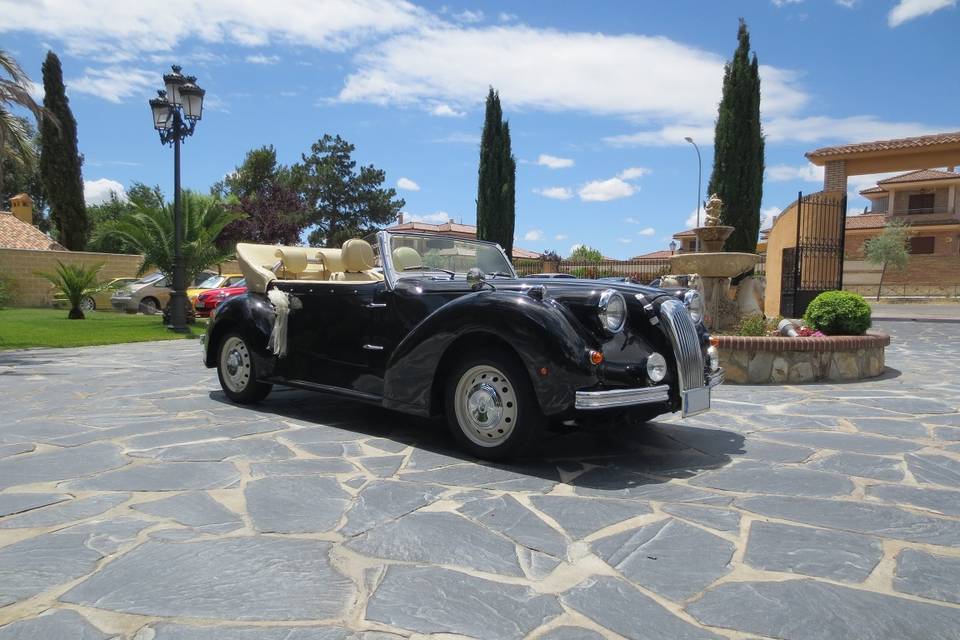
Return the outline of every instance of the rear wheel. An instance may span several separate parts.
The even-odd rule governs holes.
[[[225,336],[220,343],[218,357],[218,376],[222,389],[229,399],[240,404],[256,403],[265,398],[272,389],[272,385],[260,382],[256,378],[256,370],[249,345],[244,337],[235,331]]]
[[[96,307],[95,300],[89,296],[85,296],[80,300],[79,307],[83,312],[95,311]]]
[[[160,308],[159,302],[156,298],[148,297],[142,300],[139,304],[139,311],[146,315],[153,315],[157,313]]]
[[[513,457],[526,451],[536,435],[540,433],[545,422],[526,371],[513,355],[500,349],[466,356],[454,369],[447,383],[445,409],[449,429],[461,447],[480,458],[498,460]]]

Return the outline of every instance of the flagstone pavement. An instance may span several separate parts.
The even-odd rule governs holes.
[[[960,639],[960,324],[890,322],[881,327],[894,335],[884,378],[862,383],[794,386],[723,386],[714,393],[714,411],[684,421],[672,416],[645,426],[550,434],[528,460],[503,466],[480,463],[455,451],[441,426],[375,408],[293,390],[278,390],[256,408],[225,403],[213,372],[202,367],[196,342],[0,353],[0,639],[167,640],[383,640],[422,637],[561,640],[613,638]]]

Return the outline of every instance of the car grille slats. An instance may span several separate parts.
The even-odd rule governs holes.
[[[703,356],[696,329],[685,307],[681,302],[674,300],[667,300],[660,306],[660,316],[663,327],[669,338],[674,350],[679,378],[680,392],[704,386],[704,365]]]

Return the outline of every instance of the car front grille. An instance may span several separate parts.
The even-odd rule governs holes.
[[[660,307],[660,319],[673,347],[679,378],[680,392],[704,386],[704,364],[702,351],[696,329],[685,307],[681,302],[674,300],[666,300]]]

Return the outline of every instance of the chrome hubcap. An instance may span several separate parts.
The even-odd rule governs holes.
[[[465,435],[474,443],[486,447],[491,447],[499,445],[509,438],[515,427],[518,409],[513,385],[503,372],[489,365],[481,365],[472,368],[465,372],[458,383],[455,394],[455,410],[459,426]]]
[[[220,364],[224,384],[230,390],[238,393],[243,392],[249,383],[251,378],[252,369],[249,351],[242,339],[234,336],[227,339],[222,346]]]

